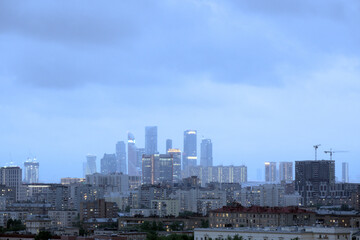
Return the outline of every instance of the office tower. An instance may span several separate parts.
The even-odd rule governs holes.
[[[303,199],[303,204],[306,205],[312,204],[315,202],[313,200],[320,197],[325,197],[330,190],[331,186],[335,184],[335,160],[326,160],[316,161],[311,160],[307,161],[295,161],[295,190],[299,192]]]
[[[38,183],[39,181],[39,163],[38,161],[37,163],[35,158],[31,160],[29,157],[24,163],[24,182],[27,183]]]
[[[101,172],[102,174],[106,174],[115,173],[116,172],[117,162],[116,155],[114,154],[106,154],[106,152],[101,160]]]
[[[197,165],[197,134],[196,130],[186,130],[184,133],[184,141],[183,160],[183,169],[187,171],[188,167],[195,166]]]
[[[146,127],[145,128],[145,153],[148,154],[156,154],[157,152],[157,126],[148,126]]]
[[[166,152],[170,151],[168,150],[171,149],[172,149],[172,140],[171,139],[167,139],[166,142]]]
[[[173,160],[173,181],[174,183],[178,183],[180,182],[182,178],[181,177],[181,153],[180,149],[168,149],[167,153],[171,156],[172,156]]]
[[[117,167],[117,172],[122,172],[120,173],[126,174],[127,173],[126,160],[126,145],[124,141],[118,141],[116,145],[116,149]]]
[[[16,194],[15,201],[19,201],[22,200],[21,194],[22,174],[22,169],[19,167],[12,166],[10,167],[1,167],[0,170],[0,183],[1,185],[5,185],[7,187],[14,187],[15,189]]]
[[[136,151],[135,138],[133,134],[132,133],[128,133],[128,175],[133,176],[139,176],[139,173],[137,167],[137,155]]]
[[[138,148],[136,149],[136,153],[137,161],[136,166],[138,174],[138,176],[142,176],[142,157],[145,153],[145,148]]]
[[[204,167],[213,166],[212,148],[212,143],[210,139],[203,139],[201,143],[200,164],[200,165]]]
[[[293,181],[293,162],[280,162],[279,169],[279,173],[280,181],[284,181],[289,182]]]
[[[265,162],[265,181],[268,182],[276,182],[276,176],[277,178],[276,174],[277,170],[276,172],[276,162]]]
[[[171,155],[169,154],[158,154],[148,155],[144,154],[142,159],[143,167],[142,173],[143,171],[142,180],[143,184],[160,184],[158,183],[167,184],[172,184],[173,182],[173,159]]]
[[[342,165],[342,182],[347,183],[349,182],[349,166],[348,162],[343,162]]]
[[[94,155],[87,155],[86,158],[85,168],[85,172],[84,176],[89,175],[87,174],[92,174],[97,172],[96,163],[96,156]]]

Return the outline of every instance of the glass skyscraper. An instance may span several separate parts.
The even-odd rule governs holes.
[[[157,126],[148,126],[146,127],[145,128],[145,153],[148,154],[156,154],[157,152]]]
[[[203,139],[201,143],[200,164],[201,166],[206,167],[213,166],[212,146],[212,143],[210,139]]]
[[[183,168],[186,172],[188,168],[189,167],[198,165],[197,164],[197,131],[195,130],[186,130],[184,133],[184,141],[183,160]]]

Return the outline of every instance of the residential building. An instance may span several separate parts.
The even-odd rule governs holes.
[[[265,181],[268,182],[276,182],[277,178],[277,173],[276,164],[277,166],[276,162],[265,162]]]
[[[22,170],[20,167],[16,166],[11,166],[9,167],[1,167],[0,170],[0,184],[5,186],[8,187],[14,187],[16,193],[15,197],[15,201],[19,201],[23,199],[21,188],[22,186]]]
[[[90,219],[97,218],[116,218],[118,217],[117,213],[118,209],[116,203],[112,202],[107,202],[103,199],[100,199],[96,201],[92,201],[82,202],[80,204],[80,221],[86,221]]]
[[[280,162],[279,167],[279,180],[282,181],[290,182],[293,181],[293,162]]]

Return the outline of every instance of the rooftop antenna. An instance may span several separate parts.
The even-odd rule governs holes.
[[[315,162],[317,159],[317,150],[320,145],[321,147],[321,144],[318,144],[313,146],[315,150]]]

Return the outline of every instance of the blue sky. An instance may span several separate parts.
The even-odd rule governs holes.
[[[144,127],[150,125],[158,125],[159,151],[165,150],[165,138],[173,138],[174,146],[182,149],[183,131],[187,129],[198,129],[200,142],[202,136],[213,139],[214,164],[247,164],[250,179],[256,180],[256,169],[263,168],[264,161],[293,161],[314,158],[313,145],[321,143],[318,159],[328,159],[323,151],[331,148],[350,152],[334,154],[339,180],[341,161],[350,162],[350,180],[360,181],[359,167],[360,99],[360,3],[354,0],[342,1],[333,0],[315,1],[262,0],[220,1],[205,0],[121,1],[9,1],[0,1],[0,165],[12,161],[20,165],[30,155],[36,156],[40,163],[40,177],[42,181],[58,182],[61,177],[82,175],[82,162],[88,153],[96,154],[99,160],[103,154],[114,152],[116,141],[125,140],[128,131],[134,132],[139,147],[144,146]]]

